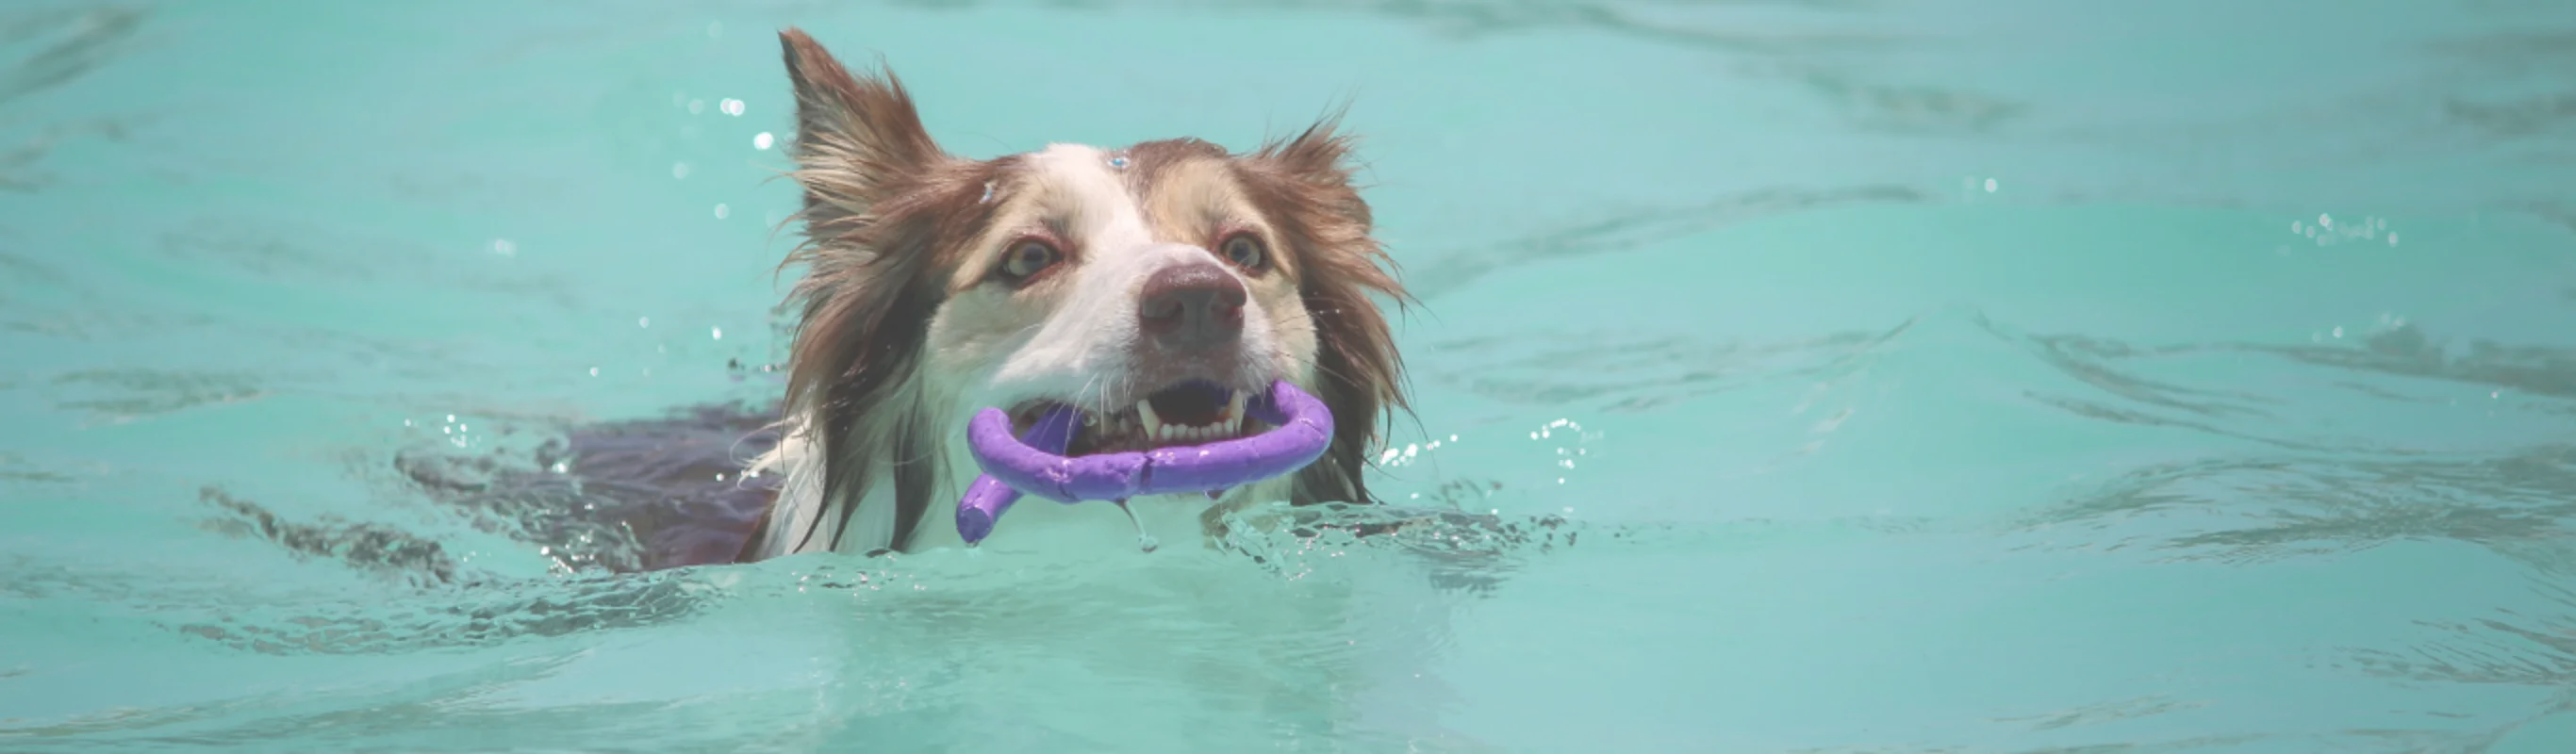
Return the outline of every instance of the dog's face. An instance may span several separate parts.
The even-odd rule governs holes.
[[[825,453],[825,494],[853,498],[889,481],[900,497],[895,532],[909,532],[929,503],[936,463],[894,464],[889,472],[868,471],[871,459],[936,459],[944,439],[980,407],[1002,407],[1024,426],[1051,405],[1084,412],[1071,455],[1205,442],[1264,430],[1244,414],[1244,399],[1279,379],[1296,383],[1323,399],[1336,416],[1336,439],[1323,460],[1298,475],[1295,496],[1302,501],[1365,499],[1359,474],[1380,413],[1401,407],[1400,365],[1374,295],[1401,298],[1345,166],[1346,142],[1326,123],[1244,155],[1193,139],[1154,141],[1115,150],[1065,144],[985,161],[948,156],[925,132],[906,92],[890,77],[857,79],[801,31],[781,35],[798,102],[797,179],[805,189],[806,244],[790,261],[808,266],[793,295],[804,315],[792,356],[789,409],[804,415]]]
[[[997,206],[977,236],[962,249],[927,333],[925,372],[938,382],[959,387],[960,406],[1006,406],[1023,428],[1050,405],[1069,405],[1084,412],[1073,455],[1223,440],[1262,429],[1244,426],[1243,400],[1278,379],[1310,384],[1317,347],[1316,327],[1300,294],[1301,259],[1280,252],[1282,233],[1241,186],[1235,158],[1204,142],[1169,140],[1116,151],[1064,144],[999,161],[989,201]]]

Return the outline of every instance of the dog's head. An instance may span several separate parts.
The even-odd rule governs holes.
[[[812,39],[792,28],[781,36],[797,102],[796,179],[804,189],[805,244],[788,261],[807,268],[790,297],[803,316],[792,352],[788,409],[804,417],[822,451],[825,496],[854,502],[874,484],[895,485],[898,549],[931,505],[943,440],[982,406],[1002,407],[1024,426],[1047,407],[1067,404],[1085,415],[1071,455],[1203,442],[1262,430],[1244,416],[1243,397],[1283,378],[1322,398],[1337,418],[1336,435],[1324,458],[1297,475],[1295,501],[1364,501],[1365,450],[1382,418],[1403,406],[1399,358],[1375,296],[1404,298],[1371,231],[1371,213],[1350,182],[1346,142],[1329,119],[1291,138],[1239,155],[1198,140],[1155,141],[1115,150],[1065,144],[981,162],[949,155],[927,134],[907,93],[893,76],[855,78]],[[871,479],[870,460],[891,460],[891,479]]]

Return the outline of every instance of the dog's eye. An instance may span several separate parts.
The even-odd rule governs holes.
[[[1056,264],[1061,258],[1061,253],[1052,246],[1042,241],[1028,240],[1017,243],[1006,252],[999,271],[1006,277],[1013,280],[1024,280]]]
[[[1260,241],[1249,233],[1231,236],[1223,243],[1221,251],[1227,259],[1243,269],[1256,271],[1262,269],[1266,262],[1266,251]]]

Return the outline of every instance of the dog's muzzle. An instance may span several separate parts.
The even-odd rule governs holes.
[[[1088,500],[1124,501],[1138,495],[1205,493],[1213,497],[1232,487],[1273,479],[1300,470],[1320,458],[1334,435],[1334,419],[1323,402],[1283,380],[1274,382],[1267,393],[1249,400],[1245,407],[1250,416],[1274,427],[1260,434],[1199,445],[1077,456],[1063,455],[1081,421],[1078,410],[1062,405],[1046,411],[1021,437],[1013,437],[1010,417],[1000,409],[986,408],[971,419],[967,432],[971,450],[982,472],[959,502],[955,520],[962,539],[971,546],[988,537],[1001,515],[1025,493],[1067,504]]]

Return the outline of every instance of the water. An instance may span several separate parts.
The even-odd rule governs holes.
[[[0,13],[0,574],[0,750],[1166,750],[1912,752],[2565,752],[2576,744],[2576,114],[2576,12],[2553,2],[1456,2],[1403,3],[16,3]],[[1316,524],[1408,519],[1400,536],[1280,535],[1213,552],[795,559],[620,575],[652,554],[602,515],[703,515],[715,497],[614,488],[498,496],[421,486],[409,461],[439,464],[443,480],[545,470],[547,443],[599,424],[775,396],[777,219],[794,206],[772,138],[790,125],[772,30],[793,22],[856,61],[880,50],[920,96],[932,131],[966,155],[1193,134],[1241,149],[1348,99],[1385,238],[1422,301],[1398,327],[1419,397],[1374,485],[1395,508],[1316,513]]]

